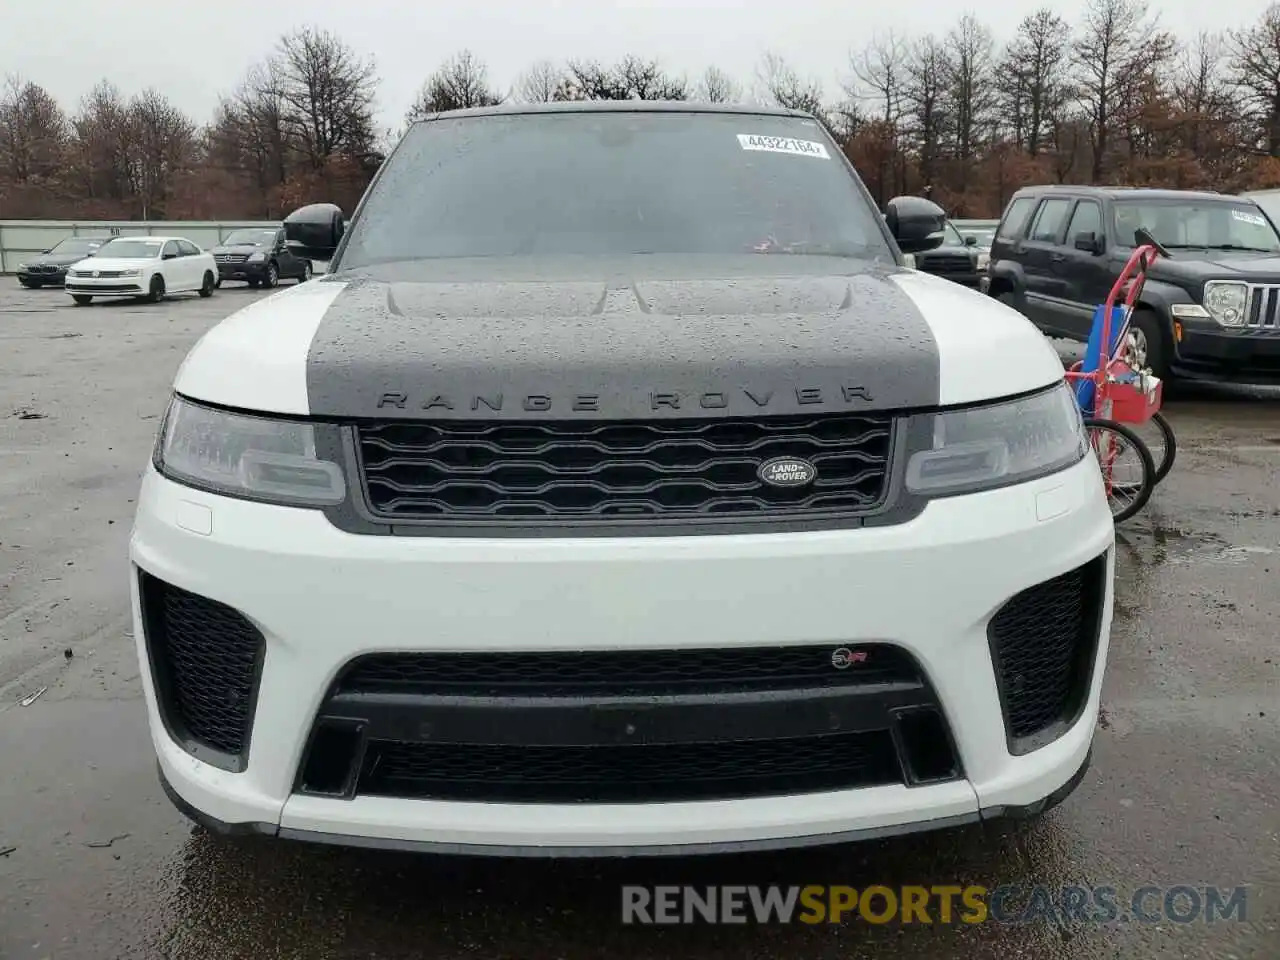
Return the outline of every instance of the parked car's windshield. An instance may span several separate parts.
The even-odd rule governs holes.
[[[573,255],[807,253],[893,260],[876,211],[815,121],[781,116],[679,112],[571,112],[448,118],[414,125],[388,161],[352,230],[342,260],[343,269],[384,262],[440,258]]]
[[[233,231],[221,243],[226,246],[237,245],[265,246],[274,244],[277,234],[276,230],[244,229]]]
[[[1136,229],[1144,226],[1164,247],[1194,249],[1234,249],[1272,253],[1280,253],[1280,238],[1274,228],[1253,204],[1211,200],[1189,201],[1117,200],[1114,205],[1115,236],[1122,245],[1132,246]]]
[[[964,238],[956,227],[951,221],[947,221],[944,226],[944,238],[943,245],[948,247],[965,246]]]
[[[88,257],[102,245],[103,241],[83,238],[66,238],[50,249],[50,253],[72,256],[76,255]]]
[[[972,229],[966,229],[963,233],[967,236],[973,236],[976,241],[976,245],[980,248],[990,248],[994,240],[995,230],[990,228],[976,228]]]
[[[130,258],[140,258],[145,259],[158,257],[162,246],[160,242],[148,240],[119,238],[111,240],[99,248],[96,255],[103,257]]]

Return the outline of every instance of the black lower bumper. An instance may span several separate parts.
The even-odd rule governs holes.
[[[766,685],[733,686],[722,677],[685,678],[682,685],[657,674],[626,689],[572,685],[571,677],[603,678],[571,655],[544,654],[549,667],[526,654],[527,670],[562,679],[534,691],[515,682],[503,688],[497,663],[490,688],[432,683],[458,662],[448,654],[428,654],[407,663],[401,655],[373,655],[352,665],[320,709],[294,787],[298,793],[347,799],[360,795],[477,802],[540,803],[668,802],[790,795],[892,784],[920,785],[961,778],[960,763],[937,697],[910,657],[900,650],[872,645],[858,650],[868,671],[863,682],[856,668],[843,675],[830,666],[830,649],[812,650],[813,664],[826,664],[827,677],[815,681],[779,674]],[[678,651],[689,656],[682,669],[697,671],[696,659],[720,652]],[[763,658],[773,651],[742,651],[742,658]],[[655,652],[654,656],[677,662],[673,652]],[[880,663],[894,667],[871,675]]]
[[[218,263],[219,279],[223,281],[243,281],[256,280],[261,281],[267,277],[267,263],[244,263]]]
[[[28,285],[62,285],[66,278],[66,272],[47,273],[43,272],[35,273],[20,270],[17,274],[18,282]]]
[[[991,807],[978,812],[903,824],[826,834],[759,840],[666,845],[607,847],[518,846],[393,840],[289,828],[262,822],[226,823],[196,809],[170,785],[157,763],[157,771],[164,794],[180,813],[213,834],[229,837],[268,837],[337,846],[452,856],[546,858],[618,858],[734,854],[846,844],[957,828],[978,823],[1033,819],[1059,805],[1077,789],[1091,767],[1092,748],[1079,768],[1066,783],[1041,800],[1028,805]]]
[[[1184,325],[1182,339],[1170,364],[1170,372],[1181,378],[1209,381],[1257,384],[1280,384],[1280,329],[1250,330],[1201,329]]]

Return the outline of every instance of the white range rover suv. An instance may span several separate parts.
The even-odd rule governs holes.
[[[1114,529],[1095,460],[1054,349],[1017,312],[976,292],[904,267],[904,254],[936,246],[944,213],[920,197],[891,200],[883,216],[842,152],[813,118],[796,112],[646,103],[593,103],[458,111],[414,124],[383,166],[335,247],[328,276],[247,305],[207,333],[182,364],[140,496],[131,542],[133,608],[151,730],[167,795],[211,830],[448,852],[565,856],[717,851],[831,842],[1039,812],[1064,798],[1085,774],[1093,739],[1111,620]]]

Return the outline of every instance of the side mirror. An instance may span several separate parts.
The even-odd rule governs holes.
[[[970,247],[977,246],[977,238],[972,235],[966,235],[964,238],[965,245]]]
[[[169,260],[176,259],[179,255],[176,253],[166,253],[162,254],[162,260]]]
[[[916,253],[932,250],[940,246],[944,240],[943,230],[946,219],[945,211],[934,202],[918,197],[903,196],[891,199],[886,205],[885,220],[902,253]]]
[[[1093,254],[1098,254],[1102,252],[1102,243],[1100,238],[1092,232],[1077,234],[1074,240],[1074,245],[1075,249],[1087,252]]]
[[[334,204],[318,203],[305,206],[294,211],[283,220],[287,244],[297,255],[310,259],[326,261],[331,259],[345,232],[345,218],[341,209]]]

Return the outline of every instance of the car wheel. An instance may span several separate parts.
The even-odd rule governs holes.
[[[1133,366],[1139,369],[1149,369],[1153,375],[1162,379],[1168,379],[1168,371],[1165,346],[1166,342],[1159,317],[1153,310],[1141,307],[1134,310],[1130,323],[1128,338],[1128,355]]]
[[[93,299],[92,295],[78,294],[73,294],[72,296],[74,303],[78,306],[85,306],[91,304]]]
[[[276,264],[272,263],[268,265],[266,278],[264,279],[263,284],[267,289],[274,288],[278,285],[279,279],[278,268]]]
[[[205,272],[202,285],[198,292],[200,297],[205,298],[211,297],[217,284],[211,272]]]
[[[300,282],[306,282],[312,279],[313,275],[313,268],[310,261],[304,261],[304,265],[303,274],[299,281]]]
[[[165,285],[163,277],[156,275],[151,279],[147,300],[152,303],[159,303],[165,298]]]

